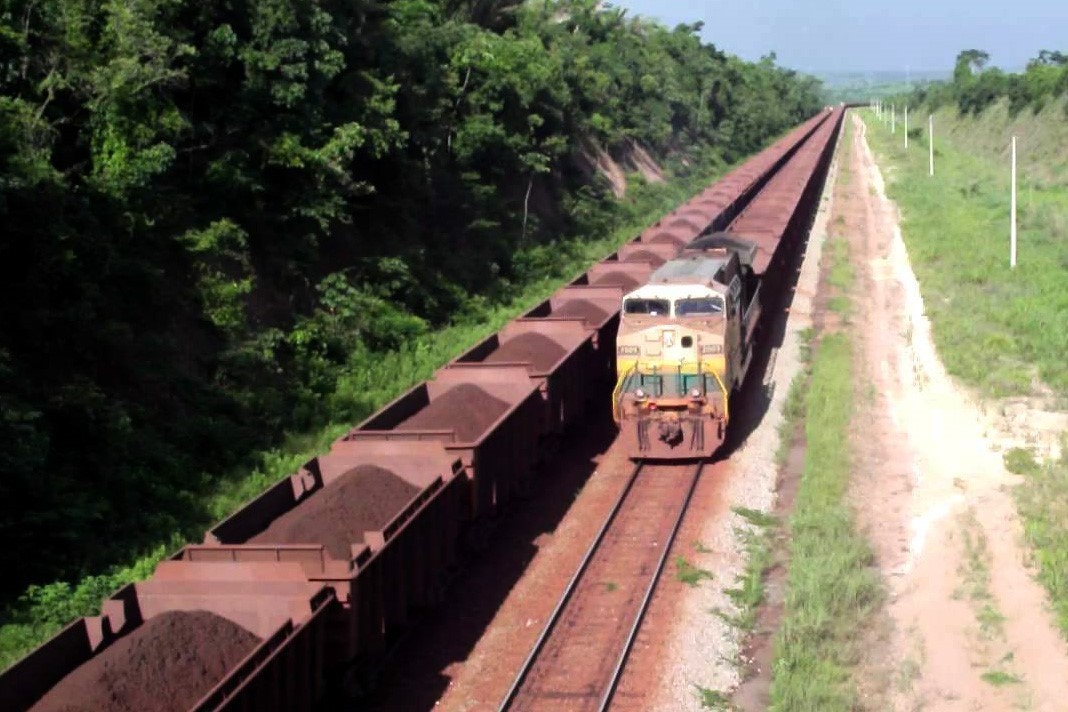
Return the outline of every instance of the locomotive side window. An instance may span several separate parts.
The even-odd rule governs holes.
[[[719,314],[724,311],[724,307],[723,300],[717,296],[712,297],[680,299],[675,302],[676,316],[690,316]]]
[[[635,298],[625,300],[624,305],[624,313],[635,315],[664,316],[668,316],[670,309],[670,301],[662,299],[639,299]]]

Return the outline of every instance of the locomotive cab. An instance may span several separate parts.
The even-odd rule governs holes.
[[[740,382],[748,363],[745,327],[754,287],[743,259],[747,242],[733,238],[734,244],[698,238],[677,258],[656,269],[646,284],[623,296],[617,344],[617,384],[613,396],[613,411],[632,457],[644,459],[683,459],[709,457],[722,443],[729,418],[730,394]]]

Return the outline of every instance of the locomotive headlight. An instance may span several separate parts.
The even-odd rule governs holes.
[[[701,398],[702,394],[701,389],[695,387],[695,388],[691,389],[690,394],[691,398],[696,399]]]
[[[648,396],[642,388],[635,389],[634,395],[637,399],[642,400]]]
[[[640,350],[638,346],[632,346],[622,345],[617,347],[617,355],[638,355]]]
[[[723,354],[723,344],[702,344],[700,347],[700,353],[703,355]]]

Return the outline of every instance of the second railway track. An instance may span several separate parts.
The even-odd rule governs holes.
[[[598,711],[608,709],[644,616],[705,464],[699,463],[663,465],[638,465],[561,598],[499,710],[541,710]]]

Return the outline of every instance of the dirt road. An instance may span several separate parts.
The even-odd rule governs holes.
[[[866,141],[864,124],[854,114],[850,182],[836,208],[836,219],[847,232],[858,277],[857,302],[859,419],[854,431],[857,461],[853,498],[863,525],[867,528],[891,594],[881,642],[876,642],[867,665],[878,684],[868,685],[873,708],[905,710],[1034,710],[1056,712],[1068,709],[1068,654],[1049,614],[1044,590],[1032,579],[1010,490],[1017,479],[1005,470],[997,439],[978,404],[948,377],[934,349],[920,291],[901,236],[896,208],[885,196],[883,179]]]

